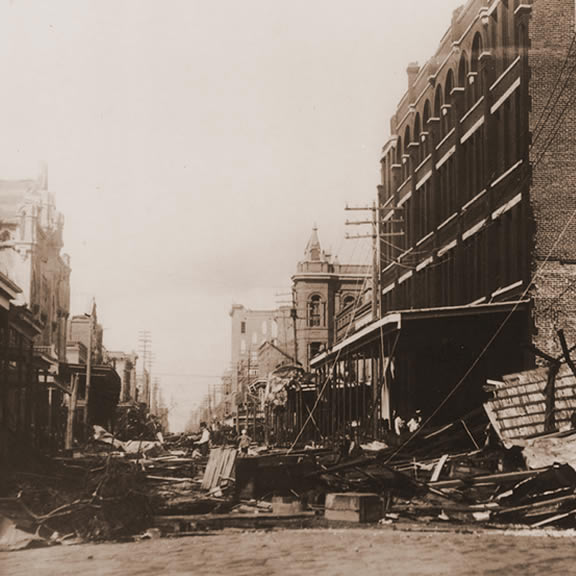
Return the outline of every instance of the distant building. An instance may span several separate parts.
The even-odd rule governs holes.
[[[71,319],[69,325],[69,332],[68,341],[71,346],[79,343],[87,350],[91,347],[92,361],[97,364],[102,363],[104,354],[103,345],[103,327],[98,323],[96,310],[94,306],[94,310],[91,318],[91,314],[74,315]],[[92,331],[92,335],[90,337],[90,331]]]
[[[35,339],[36,351],[55,363],[65,361],[70,297],[70,268],[68,255],[62,254],[64,218],[56,209],[54,195],[47,190],[47,176],[43,173],[37,180],[0,180],[0,270],[4,270],[22,290],[17,302],[30,308],[35,321],[41,324],[43,330]]]
[[[62,253],[63,216],[56,210],[54,195],[48,191],[46,170],[37,179],[17,180],[0,180],[0,274],[18,288],[7,310],[11,319],[3,338],[11,350],[25,348],[28,352],[18,361],[10,360],[3,366],[9,373],[0,376],[0,387],[10,384],[4,398],[0,398],[0,411],[4,411],[5,421],[10,431],[18,430],[18,441],[30,440],[45,448],[53,448],[62,434],[63,402],[68,383],[59,368],[66,360],[67,330],[70,295],[70,269],[68,257]],[[26,367],[14,369],[25,358]]]
[[[271,341],[264,341],[258,349],[258,379],[264,380],[269,376],[271,372],[279,366],[285,364],[294,364],[294,360],[293,356]]]
[[[335,316],[346,309],[351,313],[344,325],[344,331],[352,319],[353,314],[365,309],[367,289],[370,285],[371,268],[365,265],[343,264],[322,249],[315,227],[306,247],[304,260],[298,263],[297,271],[292,278],[296,324],[297,358],[299,363],[307,369],[312,358],[333,344],[337,338],[338,328]],[[370,316],[366,322],[372,321]]]
[[[244,413],[249,397],[249,387],[252,381],[258,378],[258,352],[261,344],[269,339],[276,340],[278,333],[277,310],[252,310],[240,305],[234,304],[230,312],[231,322],[231,403],[236,414]],[[239,416],[235,420],[238,425]]]
[[[119,400],[120,404],[125,403],[131,403],[137,401],[137,384],[136,365],[138,357],[134,352],[130,353],[115,351],[107,351],[108,363],[113,367],[120,377],[121,381],[121,387]]]
[[[77,392],[72,393],[69,405],[73,405],[74,414],[73,425],[73,433],[68,432],[68,445],[75,439],[85,439],[90,425],[98,424],[112,431],[116,416],[116,409],[121,397],[126,376],[122,362],[113,362],[103,344],[103,329],[98,321],[96,304],[94,301],[90,313],[75,315],[70,319],[67,349],[68,355],[66,363],[61,365],[61,372],[65,374],[70,383],[70,389]],[[121,368],[121,374],[117,372],[116,367]]]

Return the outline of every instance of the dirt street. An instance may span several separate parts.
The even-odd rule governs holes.
[[[253,532],[230,531],[202,536],[148,540],[133,543],[63,546],[0,554],[0,574],[8,576],[59,576],[68,575],[97,576],[202,575],[267,576],[271,574],[300,576],[311,575],[340,575],[371,576],[390,575],[499,574],[528,576],[545,573],[549,576],[573,573],[576,538],[573,533],[556,536],[518,534],[398,531],[389,528],[359,529],[342,529]]]

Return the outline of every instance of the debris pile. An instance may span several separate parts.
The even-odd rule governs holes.
[[[555,422],[548,403],[542,401],[544,373],[536,371],[493,384],[493,398],[481,409],[438,428],[422,425],[415,433],[391,434],[381,442],[343,442],[292,450],[258,446],[245,451],[229,446],[212,446],[208,456],[202,454],[195,439],[186,435],[163,438],[151,428],[134,440],[115,436],[96,426],[93,437],[82,448],[65,457],[44,461],[42,468],[14,474],[10,492],[0,499],[0,546],[11,549],[42,543],[153,537],[166,532],[192,533],[226,527],[268,528],[275,526],[309,527],[336,521],[375,522],[385,525],[448,523],[493,527],[514,526],[576,528],[576,431],[568,427],[564,385],[555,386],[556,404],[561,410],[561,431],[541,432]],[[123,431],[136,429],[139,421],[127,417]],[[522,432],[536,432],[527,438]]]
[[[149,523],[152,512],[150,508],[143,474],[135,462],[106,455],[54,461],[42,474],[18,473],[14,475],[12,494],[0,500],[0,514],[14,523],[16,528],[30,532],[49,541],[63,541],[79,538],[85,540],[117,539],[144,529]]]
[[[77,541],[117,540],[131,537],[144,531],[151,526],[153,515],[162,513],[210,511],[214,506],[198,502],[205,500],[200,484],[207,459],[198,455],[192,447],[173,449],[171,444],[160,440],[121,440],[96,425],[93,437],[71,455],[37,461],[32,470],[19,470],[12,473],[5,495],[0,500],[0,517],[2,524],[0,547],[16,549],[22,546]],[[14,539],[19,530],[35,537]],[[185,444],[180,438],[175,441]]]

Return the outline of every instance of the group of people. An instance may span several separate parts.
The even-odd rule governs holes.
[[[202,456],[207,456],[209,452],[212,441],[212,436],[210,428],[205,422],[200,422],[200,433],[194,443],[194,447],[199,451]],[[251,437],[247,434],[247,430],[243,429],[240,434],[236,439],[236,443],[238,448],[238,452],[242,455],[248,455],[248,450],[252,442]]]
[[[407,432],[412,433],[416,432],[420,428],[422,421],[421,410],[417,410],[407,422],[400,414],[395,414],[394,421],[393,420],[394,427],[394,431],[397,436],[401,436]]]

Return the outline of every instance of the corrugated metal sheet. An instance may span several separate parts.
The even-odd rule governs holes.
[[[502,385],[497,385],[493,390],[493,398],[485,404],[486,411],[495,429],[505,444],[510,445],[515,440],[545,433],[544,429],[546,405],[545,393],[548,375],[548,368],[540,368],[520,373],[504,376]],[[568,366],[563,365],[555,378],[555,409],[554,413],[557,430],[566,430],[571,428],[571,418],[576,409],[576,379]]]

